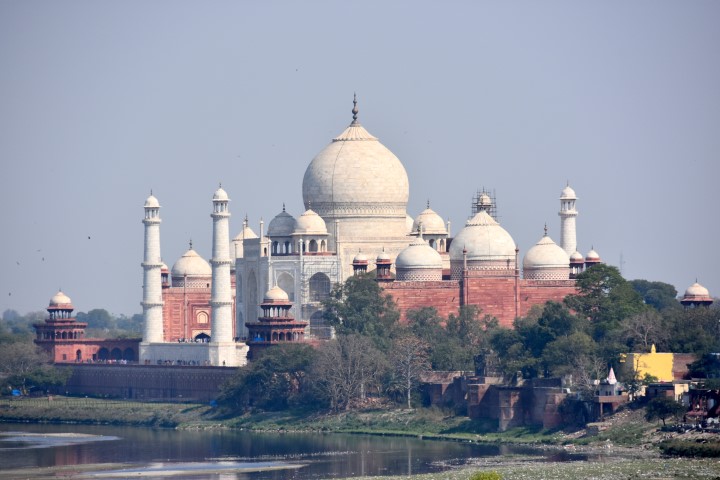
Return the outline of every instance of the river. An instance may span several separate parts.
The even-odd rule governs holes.
[[[259,480],[299,480],[379,475],[406,475],[439,471],[464,465],[479,458],[503,455],[539,455],[539,460],[550,459],[551,453],[518,446],[481,445],[467,442],[430,441],[417,438],[335,434],[283,433],[255,433],[232,430],[179,430],[108,426],[74,425],[0,424],[0,473],[22,469],[43,469],[72,471],[69,466],[83,467],[82,478],[124,478],[141,476],[145,479],[181,478],[186,479],[201,478]],[[555,453],[551,459],[559,460]]]

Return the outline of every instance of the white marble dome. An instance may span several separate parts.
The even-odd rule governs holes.
[[[296,219],[286,212],[283,206],[283,211],[273,218],[268,227],[267,237],[290,237],[295,230]]]
[[[576,251],[575,252],[571,254],[569,258],[572,263],[582,263],[584,262],[584,258],[580,252]]]
[[[414,242],[400,252],[396,258],[395,263],[398,281],[438,281],[442,280],[442,268],[443,264],[441,255],[419,236]]]
[[[566,252],[559,246],[546,234],[532,247],[527,252],[523,260],[523,270],[524,278],[528,279],[543,280],[566,280],[569,278],[570,268],[569,269],[570,259]]]
[[[523,268],[565,267],[568,267],[570,260],[566,252],[553,241],[549,236],[545,235],[532,247],[527,252],[523,260]]]
[[[434,211],[429,206],[419,214],[415,219],[412,226],[412,232],[417,232],[421,224],[422,226],[422,233],[432,235],[447,235],[446,225],[443,219]]]
[[[212,269],[209,263],[198,254],[197,252],[190,248],[175,263],[172,268],[171,273],[173,277],[181,278],[186,276],[189,277],[210,277],[212,273]]]
[[[264,294],[264,303],[281,302],[288,302],[289,298],[288,294],[282,289],[276,285]]]
[[[450,247],[450,255],[451,261],[463,261],[463,249],[467,250],[467,262],[478,261],[499,261],[514,260],[516,244],[508,232],[483,209],[472,218],[453,240]]]
[[[685,297],[689,298],[698,297],[709,297],[709,290],[700,284],[696,282],[685,290]]]
[[[406,214],[406,229],[408,233],[409,234],[413,234],[415,230],[413,230],[414,222],[413,218],[408,214]]]
[[[563,200],[576,200],[577,198],[575,191],[568,185],[562,190],[560,199]]]
[[[71,306],[72,302],[70,298],[60,290],[50,299],[49,305],[50,307]]]
[[[379,254],[378,255],[376,259],[376,263],[381,263],[391,261],[391,258],[389,254],[383,249],[383,251]]]
[[[353,262],[354,264],[359,263],[368,263],[368,257],[364,254],[362,252],[358,252],[359,253],[353,258]]]
[[[318,153],[307,168],[303,180],[302,192],[306,209],[311,207],[322,217],[351,214],[359,214],[372,216],[399,215],[405,216],[409,193],[409,183],[406,171],[399,159],[354,119],[349,127]],[[357,115],[357,109],[352,112]]]
[[[593,249],[591,249],[587,254],[585,258],[586,263],[587,262],[599,262],[602,260],[601,259],[598,253]]]
[[[214,193],[213,197],[213,201],[228,201],[229,199],[228,195],[225,190],[221,187],[219,187]]]
[[[146,208],[159,208],[160,206],[159,202],[157,198],[151,194],[146,200],[144,206]]]
[[[296,220],[294,233],[297,235],[326,235],[328,234],[325,221],[315,212],[309,208]]]

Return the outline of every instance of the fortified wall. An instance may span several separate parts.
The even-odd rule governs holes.
[[[88,364],[71,365],[72,375],[65,388],[66,393],[77,395],[103,396],[144,401],[162,400],[167,401],[186,401],[207,402],[217,397],[220,385],[230,379],[237,371],[237,367],[175,366],[156,365]]]

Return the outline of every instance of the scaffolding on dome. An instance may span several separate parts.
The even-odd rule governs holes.
[[[494,220],[499,222],[499,218],[497,212],[497,204],[495,190],[490,190],[483,187],[481,189],[477,190],[476,195],[472,198],[471,213],[469,219],[473,218],[478,212],[478,203],[480,198],[483,194],[489,196],[491,200],[491,205],[489,209],[488,208],[488,213]]]

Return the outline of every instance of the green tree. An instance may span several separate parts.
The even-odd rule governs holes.
[[[24,395],[36,389],[44,391],[51,387],[64,385],[68,380],[70,373],[69,369],[55,367],[51,365],[48,355],[29,341],[16,341],[3,344],[0,348],[0,378],[4,385],[3,391],[15,388],[21,390]]]
[[[221,406],[231,412],[240,412],[250,407],[254,407],[266,410],[282,410],[302,403],[304,392],[304,383],[315,355],[313,348],[306,344],[283,344],[266,349],[258,359],[247,365],[239,368],[237,374],[222,386],[218,401]]]
[[[629,282],[633,288],[642,298],[645,304],[651,306],[657,310],[662,311],[666,309],[678,309],[682,306],[677,299],[678,293],[674,286],[663,282],[655,281],[651,281],[640,279],[636,279]]]
[[[577,276],[576,285],[580,293],[565,298],[565,305],[585,318],[590,319],[592,337],[597,341],[602,340],[608,332],[619,328],[623,320],[642,311],[645,307],[641,297],[621,275],[616,267],[603,264],[597,264],[589,268]]]
[[[652,421],[657,419],[661,420],[664,427],[666,424],[666,419],[672,417],[677,417],[685,412],[686,408],[682,404],[671,398],[667,397],[655,397],[647,404],[645,417],[647,421]]]
[[[676,311],[663,311],[663,318],[664,331],[671,333],[667,341],[667,351],[682,353],[693,353],[699,357],[705,354],[720,351],[720,308],[714,305],[709,308],[704,307],[683,309]]]
[[[345,282],[334,287],[328,299],[323,301],[323,317],[331,325],[335,327],[338,334],[350,334],[355,333],[369,337],[378,348],[386,352],[391,344],[400,315],[398,310],[391,296],[383,291],[371,275],[367,274],[350,277]]]

